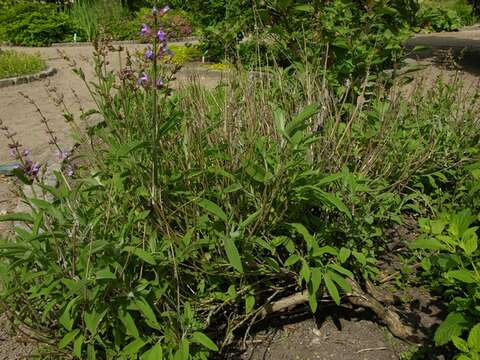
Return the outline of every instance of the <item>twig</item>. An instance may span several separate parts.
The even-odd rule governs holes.
[[[388,350],[388,348],[386,347],[379,347],[375,348],[367,348],[359,350],[356,352],[357,354],[370,351],[384,350]]]

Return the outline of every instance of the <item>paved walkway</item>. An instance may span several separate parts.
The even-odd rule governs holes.
[[[480,52],[480,25],[476,25],[465,28],[460,31],[450,32],[444,32],[425,34],[417,34],[411,38],[406,42],[406,46],[410,48],[417,46],[424,46],[428,47],[432,50],[441,49],[447,49],[460,50],[465,49],[470,52]]]

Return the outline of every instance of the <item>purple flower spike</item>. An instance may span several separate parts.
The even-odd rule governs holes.
[[[137,82],[137,85],[142,85],[144,86],[148,84],[149,80],[148,75],[146,73],[142,73]]]
[[[168,5],[166,6],[161,9],[160,8],[159,14],[160,16],[164,16],[170,9],[170,8]]]
[[[142,36],[146,37],[151,35],[151,30],[148,25],[144,24],[142,24],[140,32],[141,36]]]
[[[157,34],[157,38],[159,42],[165,42],[166,40],[166,35],[164,31],[162,30],[158,30]]]
[[[154,53],[151,47],[149,46],[148,46],[145,52],[144,56],[146,60],[153,60],[154,58]]]

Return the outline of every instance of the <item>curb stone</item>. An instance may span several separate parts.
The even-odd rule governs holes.
[[[56,68],[49,68],[36,74],[9,78],[4,79],[0,79],[0,88],[16,85],[24,84],[49,77],[54,75],[58,72]]]
[[[51,47],[64,47],[87,46],[92,46],[93,42],[70,42],[66,43],[55,43],[51,44]],[[169,40],[169,43],[175,44],[173,43],[192,42],[196,42],[200,40],[200,38],[196,36],[190,36],[192,37],[187,37]],[[125,40],[123,41],[112,41],[111,44],[114,45],[148,45],[140,41],[134,40]]]

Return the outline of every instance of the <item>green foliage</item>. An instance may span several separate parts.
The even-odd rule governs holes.
[[[14,45],[33,46],[41,46],[48,45],[54,42],[61,42],[73,32],[73,26],[68,16],[60,11],[56,5],[43,4],[39,3],[22,3],[24,2],[13,5],[0,13],[0,38],[2,38],[7,42]]]
[[[419,26],[429,31],[450,31],[457,30],[465,26],[473,24],[475,20],[473,9],[465,0],[454,0],[452,1],[444,1],[440,2],[436,1],[425,1],[421,3],[421,7],[417,15],[417,21]]]
[[[69,15],[75,25],[75,30],[77,33],[79,41],[92,41],[103,31],[117,27],[124,21],[127,21],[129,14],[122,6],[120,1],[116,0],[112,1],[99,0],[76,0],[68,10]]]
[[[459,211],[446,213],[434,220],[424,219],[420,220],[420,227],[423,233],[411,247],[415,249],[424,249],[429,252],[428,257],[423,258],[422,263],[424,270],[424,275],[433,279],[432,287],[442,289],[444,299],[449,302],[449,314],[436,331],[434,339],[437,346],[444,346],[452,341],[458,352],[457,359],[476,359],[480,354],[480,338],[479,334],[480,324],[480,275],[478,271],[480,264],[480,250],[478,246],[478,240],[480,217],[480,161],[469,167],[470,175],[464,185],[468,193],[468,203],[474,208]],[[463,335],[468,335],[468,340],[463,339]],[[462,206],[461,201],[454,206]]]
[[[46,68],[46,64],[39,56],[35,55],[31,55],[19,53],[12,51],[4,51],[0,49],[0,79],[22,75],[25,75],[37,73]]]
[[[229,6],[224,5],[225,16],[223,20],[209,25],[204,31],[204,51],[214,60],[226,58],[234,61],[239,58],[241,62],[249,66],[276,64],[287,66],[296,62],[316,62],[320,66],[326,66],[328,80],[335,86],[339,86],[347,79],[358,81],[368,73],[374,73],[400,60],[402,42],[409,35],[409,26],[417,9],[415,2],[410,0],[382,1],[373,2],[368,6],[362,1],[339,0],[331,1],[292,1],[269,1],[258,4],[254,2],[230,2]]]

